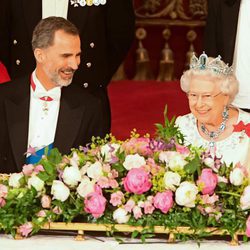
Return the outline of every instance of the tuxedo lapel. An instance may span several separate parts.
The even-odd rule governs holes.
[[[83,29],[86,24],[86,21],[89,14],[89,9],[92,7],[86,7],[88,6],[83,7],[79,6],[80,7],[75,7],[69,3],[67,19],[77,26],[78,29],[81,34]]]
[[[59,115],[57,124],[57,128],[54,143],[54,147],[58,147],[62,153],[69,153],[74,144],[74,142],[78,134],[81,127],[84,111],[85,113],[85,105],[78,103],[77,105],[74,100],[74,95],[70,95],[68,92],[66,95],[66,89],[63,89],[61,98]]]
[[[9,130],[10,143],[11,143],[13,153],[16,164],[18,169],[21,170],[21,168],[24,162],[25,156],[26,155],[24,155],[27,150],[28,133],[29,111],[29,100],[30,102],[29,93],[28,95],[25,91],[26,96],[25,97],[22,101],[17,103],[11,100],[6,100],[5,103],[6,115],[7,119],[7,123]]]
[[[34,28],[42,18],[42,0],[22,0],[23,4],[23,8],[24,12],[25,20],[27,28],[28,28],[29,36],[32,37],[32,35]]]

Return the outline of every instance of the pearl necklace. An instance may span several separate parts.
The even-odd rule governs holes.
[[[208,130],[202,122],[201,127],[201,131],[206,135],[209,137],[209,145],[210,147],[214,147],[215,145],[215,139],[219,137],[219,136],[226,128],[226,123],[229,117],[228,110],[229,110],[228,107],[226,107],[222,114],[222,117],[223,119],[219,127],[216,131],[208,131]]]

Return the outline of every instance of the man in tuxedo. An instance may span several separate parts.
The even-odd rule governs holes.
[[[221,54],[223,61],[233,66],[236,76],[239,81],[239,92],[233,103],[236,106],[243,109],[248,112],[250,112],[250,86],[249,82],[250,68],[249,66],[250,58],[249,42],[250,38],[250,14],[250,0],[208,0],[208,13],[207,22],[205,30],[204,49],[209,56],[216,57]]]
[[[71,23],[65,19],[60,17],[49,17],[40,21],[34,30],[32,40],[32,47],[36,62],[36,67],[32,74],[0,85],[0,173],[8,173],[20,171],[23,164],[36,163],[44,153],[45,148],[51,149],[56,146],[62,154],[70,153],[70,149],[90,142],[92,136],[102,136],[102,112],[100,101],[93,96],[87,93],[81,93],[80,86],[71,84],[74,74],[80,64],[81,46],[80,38],[77,28]]]
[[[111,118],[109,101],[107,93],[107,86],[117,69],[124,59],[129,49],[134,37],[134,24],[135,20],[132,0],[83,0],[80,5],[79,1],[61,0],[1,0],[0,9],[0,58],[7,68],[12,79],[32,71],[35,64],[32,53],[30,42],[32,31],[40,19],[50,16],[60,16],[66,18],[77,26],[80,33],[82,53],[80,66],[73,79],[73,84],[77,84],[81,86],[81,92],[88,92],[93,94],[101,100],[104,113],[104,127],[106,133],[110,132]]]

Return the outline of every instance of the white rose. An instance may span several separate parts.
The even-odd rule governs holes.
[[[242,195],[240,199],[240,206],[242,209],[243,210],[250,209],[250,185],[249,185],[246,187],[245,188]]]
[[[87,173],[88,177],[92,178],[96,180],[100,178],[102,175],[103,177],[102,164],[98,161],[97,161],[93,164],[91,164],[87,170]]]
[[[116,222],[117,221],[118,224],[127,223],[130,217],[130,216],[125,209],[120,207],[121,208],[116,209],[113,213],[113,218]]]
[[[245,176],[243,172],[240,168],[234,168],[230,173],[230,178],[229,176],[230,181],[233,185],[238,186],[242,185]]]
[[[78,185],[78,181],[79,183],[81,180],[81,174],[79,169],[77,168],[79,167],[70,166],[72,167],[66,167],[64,170],[62,177],[64,182],[71,187],[74,187]]]
[[[136,155],[127,155],[123,164],[124,167],[128,170],[130,170],[134,168],[140,168],[142,166],[146,165],[146,161],[145,161],[144,157],[143,157],[138,154],[134,154]]]
[[[22,174],[24,173],[14,173],[10,175],[9,182],[9,186],[16,188],[19,188],[21,186],[20,181],[21,177],[22,179],[24,175]]]
[[[77,192],[80,196],[84,198],[90,193],[94,192],[94,190],[95,182],[91,181],[90,180],[86,175],[85,179],[84,177],[81,182],[77,188]]]
[[[37,191],[38,192],[42,191],[42,190],[44,187],[44,181],[39,178],[38,176],[34,175],[32,175],[28,180],[28,186],[30,189],[32,185]]]
[[[112,160],[112,156],[114,156],[116,152],[117,152],[120,147],[120,145],[118,144],[113,143],[111,144],[105,144],[105,145],[101,147],[101,155],[104,156],[104,161],[106,162],[110,162]]]
[[[165,188],[168,189],[172,189],[170,190],[174,191],[176,190],[176,186],[179,186],[180,185],[181,177],[178,173],[175,173],[171,171],[169,171],[164,174],[164,180]]]
[[[183,182],[182,182],[175,192],[175,199],[177,204],[181,206],[190,207],[195,207],[195,204],[196,196],[198,193],[198,189],[196,185],[187,181]]]
[[[183,155],[182,155],[177,152],[176,151],[169,160],[168,165],[171,170],[174,171],[182,170],[187,163],[188,162],[184,160]]]
[[[54,180],[51,188],[51,193],[54,197],[54,198],[63,202],[69,197],[70,191],[68,187],[62,182],[58,180]]]

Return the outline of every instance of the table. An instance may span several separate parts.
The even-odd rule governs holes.
[[[26,239],[20,240],[15,240],[9,235],[0,235],[0,250],[14,250],[18,249],[23,250],[86,250],[129,250],[127,249],[136,250],[152,250],[153,247],[156,250],[191,250],[195,249],[200,250],[250,250],[250,242],[246,243],[243,243],[239,246],[230,246],[228,242],[224,241],[214,241],[216,240],[203,241],[199,247],[196,242],[190,241],[186,242],[172,243],[164,243],[163,239],[152,239],[150,243],[142,244],[136,240],[129,239],[125,239],[128,244],[120,244],[112,238],[107,237],[89,238],[87,235],[85,241],[75,241],[72,236],[66,236],[40,235],[36,235]],[[155,243],[160,241],[162,243]]]

